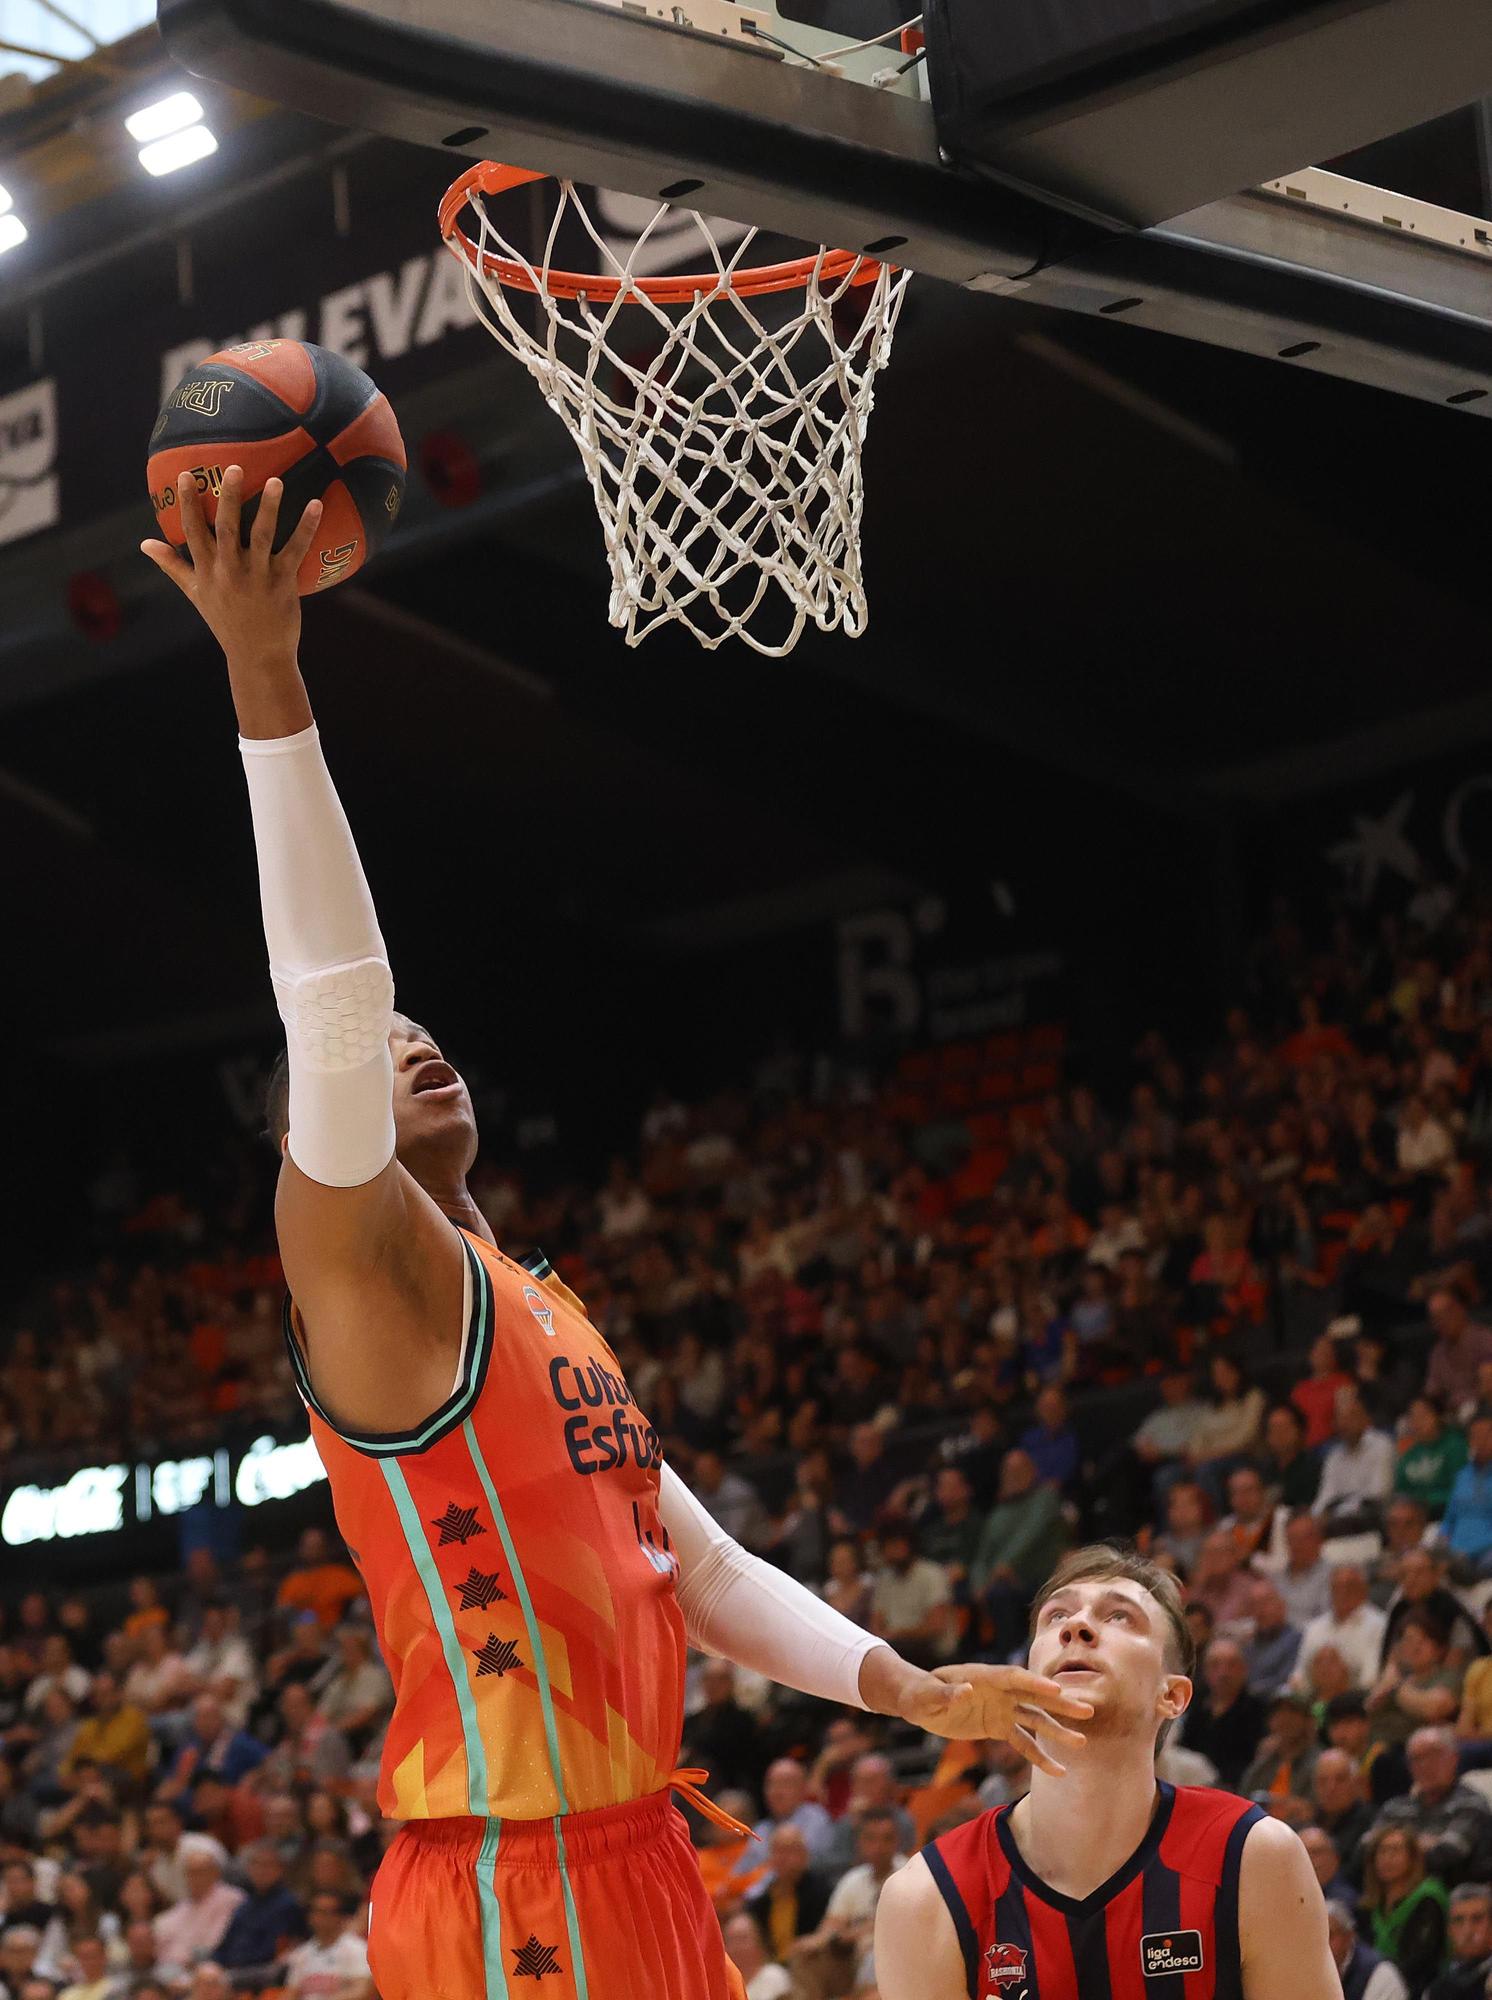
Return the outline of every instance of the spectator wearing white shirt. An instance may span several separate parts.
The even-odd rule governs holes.
[[[1397,1163],[1402,1173],[1416,1176],[1438,1172],[1447,1166],[1455,1152],[1450,1132],[1431,1114],[1423,1098],[1415,1094],[1405,1099],[1401,1110],[1396,1146]]]
[[[245,1892],[223,1881],[222,1849],[216,1840],[197,1834],[186,1834],[179,1844],[179,1856],[186,1886],[184,1897],[155,1919],[156,1940],[161,1965],[174,1975],[184,1976],[215,1953],[237,1908],[245,1899]]]
[[[54,1688],[60,1689],[76,1707],[81,1705],[89,1694],[90,1678],[86,1671],[74,1662],[68,1640],[60,1634],[51,1634],[44,1640],[41,1648],[40,1669],[30,1683],[23,1698],[23,1712],[29,1717],[38,1715],[48,1695]]]
[[[862,1816],[859,1838],[860,1861],[843,1875],[830,1896],[822,1925],[792,1945],[790,1954],[813,1990],[823,1990],[825,1961],[848,1955],[857,1969],[852,1991],[859,1992],[867,1983],[876,1912],[882,1888],[891,1875],[905,1865],[908,1857],[898,1851],[897,1821],[891,1809],[875,1809]]]
[[[1227,1489],[1231,1511],[1220,1521],[1219,1528],[1232,1536],[1242,1561],[1252,1563],[1261,1556],[1273,1556],[1277,1561],[1282,1551],[1287,1510],[1276,1506],[1257,1468],[1252,1465],[1236,1467],[1228,1476]]]
[[[184,1665],[198,1692],[216,1696],[234,1727],[242,1728],[258,1687],[258,1676],[250,1646],[234,1628],[234,1614],[226,1602],[210,1600],[203,1605],[201,1636],[184,1658]]]
[[[21,1931],[34,1936],[29,1967],[36,1976],[58,1981],[68,1952],[68,1935],[65,1917],[55,1900],[59,1892],[55,1878],[44,1889],[39,1880],[39,1870],[28,1860],[15,1855],[4,1868],[4,1909],[0,1927],[6,1940]]]
[[[1368,1412],[1356,1387],[1343,1387],[1337,1391],[1334,1405],[1336,1437],[1325,1456],[1322,1478],[1313,1510],[1322,1521],[1328,1535],[1356,1533],[1379,1527],[1384,1505],[1392,1488],[1396,1459],[1394,1443],[1386,1433],[1371,1428]]]
[[[746,2000],[787,2000],[793,1991],[793,1981],[786,1969],[768,1956],[760,1927],[753,1916],[743,1912],[729,1919],[722,1929],[727,1953],[741,1975],[745,1985]]]
[[[952,1590],[946,1570],[940,1564],[915,1555],[911,1531],[898,1526],[888,1528],[881,1537],[882,1565],[874,1574],[870,1628],[913,1664],[930,1670],[951,1659],[956,1638],[956,1621]]]
[[[41,1941],[41,1934],[33,1924],[14,1924],[5,1928],[0,1938],[0,1982],[8,1993],[17,1992],[26,1981],[45,1976],[36,1971],[37,1956]]]
[[[174,1648],[169,1629],[161,1625],[151,1625],[143,1631],[138,1639],[139,1655],[126,1673],[123,1688],[125,1702],[141,1709],[151,1718],[185,1714],[193,1691],[193,1679],[182,1654]]]
[[[321,1890],[311,1897],[307,1912],[313,1937],[287,1955],[284,1991],[291,2000],[370,2000],[373,1992],[365,1941],[348,1930],[349,1909],[343,1896]]]
[[[1288,1686],[1297,1693],[1310,1693],[1310,1666],[1316,1651],[1328,1646],[1337,1651],[1348,1668],[1354,1686],[1365,1691],[1377,1682],[1386,1623],[1385,1614],[1369,1602],[1367,1578],[1361,1565],[1347,1564],[1333,1568],[1330,1585],[1330,1610],[1306,1625],[1296,1666]]]
[[[1196,1395],[1193,1377],[1189,1369],[1172,1366],[1160,1377],[1161,1404],[1147,1415],[1131,1436],[1131,1451],[1152,1479],[1165,1467],[1186,1466],[1188,1452],[1208,1411],[1208,1405]],[[1165,1482],[1157,1482],[1157,1498]]]
[[[1100,1226],[1090,1240],[1087,1251],[1087,1263],[1113,1274],[1118,1272],[1121,1259],[1128,1254],[1145,1254],[1147,1245],[1144,1227],[1138,1216],[1119,1203],[1104,1203],[1100,1209]]]
[[[647,1227],[652,1215],[651,1204],[645,1191],[632,1179],[626,1160],[620,1157],[613,1160],[607,1184],[601,1191],[598,1202],[600,1229],[603,1236],[614,1239],[634,1235]]]

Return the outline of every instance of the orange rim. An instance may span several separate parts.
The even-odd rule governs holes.
[[[704,292],[723,290],[742,296],[758,296],[806,286],[816,270],[821,281],[831,283],[844,279],[857,286],[875,281],[883,265],[861,253],[837,250],[733,272],[723,279],[719,271],[626,279],[548,269],[539,283],[522,263],[481,252],[459,225],[460,214],[474,195],[496,195],[550,176],[540,172],[483,161],[455,180],[440,203],[439,218],[442,237],[482,276],[495,278],[506,287],[574,299],[582,297],[611,304],[624,291],[635,291],[658,305],[688,304]]]

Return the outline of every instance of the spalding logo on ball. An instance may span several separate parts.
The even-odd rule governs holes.
[[[265,483],[276,475],[285,482],[274,545],[277,552],[288,541],[312,498],[324,502],[316,540],[298,572],[301,596],[327,589],[355,575],[379,548],[400,512],[405,487],[406,455],[396,418],[386,398],[366,373],[326,348],[291,340],[269,340],[224,349],[196,365],[168,396],[152,432],[147,477],[161,537],[177,549],[185,546],[178,503],[181,482],[193,480],[208,524],[214,523],[225,468],[236,463],[243,468],[242,540],[247,545]]]

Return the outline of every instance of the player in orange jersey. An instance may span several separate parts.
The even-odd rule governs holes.
[[[606,1342],[542,1260],[527,1268],[502,1255],[465,1185],[478,1143],[467,1089],[426,1031],[393,1010],[393,984],[367,885],[323,757],[298,663],[297,567],[313,543],[320,510],[313,501],[278,556],[272,550],[283,488],[267,485],[247,550],[241,547],[242,470],[227,468],[213,536],[187,483],[181,508],[191,564],[158,541],[143,550],[193,603],[225,650],[254,824],[270,970],[287,1035],[288,1090],[275,1221],[294,1306],[286,1308],[290,1352],[345,1539],[365,1582],[397,1699],[380,1770],[382,1808],[405,1823],[375,1881],[368,1949],[381,2000],[501,2000],[531,1977],[547,2000],[722,2000],[741,1994],[671,1789],[694,1796],[697,1774],[678,1771],[686,1640],[820,1697],[905,1718],[950,1737],[1009,1736],[1048,1772],[1089,1705],[1075,1692],[1017,1669],[979,1666],[923,1673],[723,1534],[673,1473]]]

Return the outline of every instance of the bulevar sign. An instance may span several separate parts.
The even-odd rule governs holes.
[[[114,1534],[160,1517],[176,1516],[202,1504],[225,1509],[234,1503],[250,1508],[291,1498],[327,1476],[310,1438],[286,1442],[262,1435],[241,1451],[220,1447],[209,1455],[84,1467],[58,1486],[23,1485],[11,1490],[0,1512],[0,1541],[12,1548],[39,1542]]]

